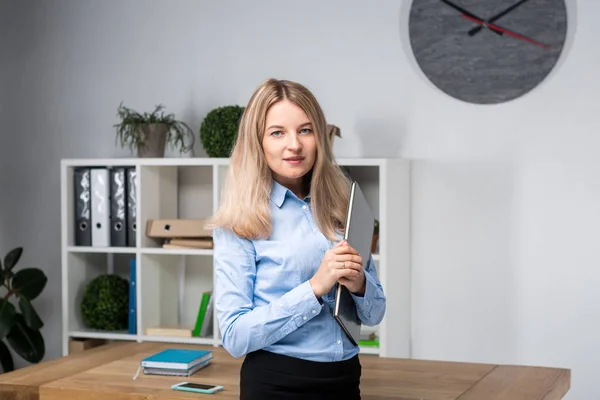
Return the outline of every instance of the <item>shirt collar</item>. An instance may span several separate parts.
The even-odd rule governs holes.
[[[277,181],[273,180],[273,182],[270,197],[273,202],[280,208],[285,200],[286,196],[288,193],[292,196],[296,196],[289,189],[277,182]],[[309,193],[304,200],[309,202],[310,197]]]
[[[271,200],[280,208],[282,205],[285,199],[286,193],[290,190],[285,187],[277,182],[278,181],[273,180],[272,188],[271,193]]]

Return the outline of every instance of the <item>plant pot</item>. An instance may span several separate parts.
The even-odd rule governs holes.
[[[168,127],[164,124],[148,124],[140,127],[140,135],[143,145],[138,146],[138,157],[143,158],[149,158],[164,157],[166,142]]]
[[[372,240],[371,249],[371,253],[375,253],[377,248],[378,240],[379,236],[378,234],[374,234]]]

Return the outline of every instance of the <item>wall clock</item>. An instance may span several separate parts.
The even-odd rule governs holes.
[[[544,80],[556,64],[564,46],[567,30],[567,12],[564,0],[413,0],[410,9],[408,31],[411,49],[419,67],[433,84],[448,95],[470,103],[483,104],[494,104],[512,100],[532,90]]]

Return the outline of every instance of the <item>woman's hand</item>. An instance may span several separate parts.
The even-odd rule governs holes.
[[[315,274],[309,281],[310,284],[316,297],[321,297],[330,291],[334,284],[338,281],[345,286],[352,292],[357,292],[363,289],[365,280],[364,273],[362,267],[362,259],[356,250],[351,247],[345,240],[341,240],[331,249],[326,252],[319,268]]]
[[[363,296],[365,292],[366,282],[366,278],[361,266],[360,274],[356,276],[349,276],[340,278],[339,283],[344,286],[348,288],[348,290],[354,294],[359,296]]]

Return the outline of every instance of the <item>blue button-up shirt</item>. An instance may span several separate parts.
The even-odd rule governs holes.
[[[272,234],[267,240],[249,240],[241,238],[228,230],[218,228],[213,231],[216,284],[215,289],[215,308],[222,336],[222,346],[235,358],[259,349],[314,361],[336,361],[348,359],[358,353],[359,349],[349,341],[332,315],[335,296],[335,287],[318,302],[308,281],[317,271],[326,251],[335,245],[319,231],[311,213],[310,196],[300,199],[288,189],[274,181],[271,193],[270,204],[272,223]],[[372,326],[379,324],[385,313],[386,299],[371,255],[365,269],[366,285],[364,296],[353,296],[356,303],[358,315],[363,325]]]

